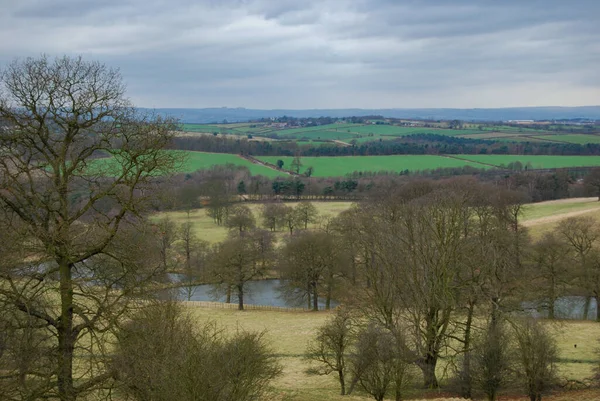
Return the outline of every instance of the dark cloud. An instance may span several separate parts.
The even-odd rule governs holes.
[[[239,106],[256,108],[419,107],[497,107],[502,106],[599,104],[600,76],[596,71],[600,63],[600,26],[595,19],[600,12],[600,3],[595,0],[575,0],[568,2],[556,0],[452,0],[403,1],[395,0],[146,0],[0,0],[0,63],[19,57],[41,54],[83,54],[121,68],[133,100],[141,106],[174,107]]]

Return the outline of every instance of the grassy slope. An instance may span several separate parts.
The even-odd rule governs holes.
[[[477,168],[486,168],[486,166],[474,162],[464,161],[446,157],[426,155],[398,155],[396,156],[365,156],[343,157],[302,157],[301,161],[303,165],[302,171],[309,166],[314,167],[314,175],[318,177],[337,176],[342,176],[355,171],[394,171],[398,172],[406,170],[415,171],[440,168],[453,167],[461,167],[467,165]],[[293,159],[292,157],[262,156],[256,158],[275,164],[278,159],[284,160],[284,168],[289,169]]]

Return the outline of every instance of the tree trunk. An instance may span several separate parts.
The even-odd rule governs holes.
[[[225,302],[229,304],[230,302],[231,304],[231,286],[228,285],[227,287],[226,294],[226,300]]]
[[[437,356],[432,355],[428,354],[424,359],[420,365],[420,367],[423,373],[424,381],[424,387],[430,389],[437,389],[439,386],[437,379],[435,370],[437,363]]]
[[[241,283],[237,285],[238,295],[238,310],[244,310],[244,301],[243,299],[244,295],[244,291],[243,284]]]
[[[341,392],[340,393],[342,396],[345,395],[345,379],[343,370],[339,369],[341,370],[338,370],[338,375],[341,388]]]
[[[599,322],[600,322],[600,304],[599,306],[598,301],[599,297],[598,296],[594,296],[594,298],[596,302],[596,321]]]
[[[72,270],[72,265],[65,261],[59,261],[61,310],[60,321],[57,327],[59,353],[58,356],[58,372],[57,376],[58,394],[61,401],[74,401],[76,397],[73,386],[73,358],[75,341],[73,329],[73,295]]]
[[[317,286],[317,282],[313,283],[313,311],[318,311],[318,301]]]
[[[311,297],[311,286],[309,282],[307,285],[307,309],[310,310],[312,306]]]
[[[465,324],[465,329],[463,349],[463,353],[464,357],[463,362],[461,386],[461,394],[463,398],[468,399],[472,398],[472,384],[471,361],[471,351],[470,349],[472,321],[474,312],[474,308],[475,302],[470,301],[469,304],[467,314],[467,320]]]

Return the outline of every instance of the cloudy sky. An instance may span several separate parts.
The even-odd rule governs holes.
[[[120,68],[128,87],[128,94],[138,106],[154,107],[340,108],[449,107],[571,106],[600,104],[600,1],[595,0],[251,0],[0,0],[0,66],[17,57],[48,55],[81,55]]]

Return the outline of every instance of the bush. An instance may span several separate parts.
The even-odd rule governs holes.
[[[267,390],[269,381],[280,373],[280,368],[264,341],[262,333],[237,332],[230,336],[212,324],[206,324],[198,331],[194,330],[195,324],[176,303],[168,302],[150,306],[138,313],[118,334],[117,348],[112,365],[119,388],[124,396],[139,400],[165,401],[169,400],[190,401],[240,401],[261,399]]]

